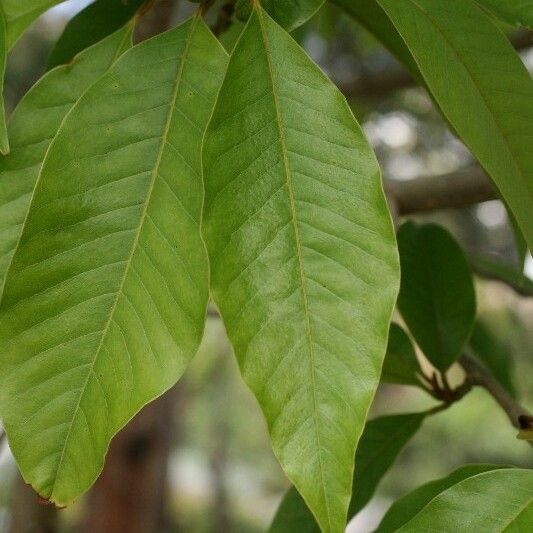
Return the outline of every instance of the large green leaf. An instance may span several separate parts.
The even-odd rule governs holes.
[[[442,533],[454,533],[465,530],[465,523],[469,531],[488,533],[517,532],[530,531],[533,523],[533,470],[506,468],[481,473],[460,481],[437,495],[411,519],[395,531],[408,533],[435,531]]]
[[[395,502],[389,509],[385,515],[375,533],[392,533],[396,531],[404,524],[410,520],[415,516],[435,497],[447,489],[468,478],[485,472],[507,467],[495,465],[478,464],[462,466],[444,478],[432,481],[419,487],[412,492],[404,496]]]
[[[130,0],[126,3],[122,0],[96,0],[70,20],[51,53],[48,67],[50,68],[70,62],[75,55],[117,30],[133,17],[139,8],[147,0]]]
[[[458,0],[377,0],[386,12],[407,44],[432,95],[447,119],[492,178],[517,220],[529,246],[533,249],[533,180],[531,176],[533,165],[533,131],[531,127],[533,120],[533,82],[524,65],[504,34],[495,26],[488,15],[472,1]]]
[[[6,122],[4,99],[4,80],[7,58],[7,26],[2,6],[0,3],[0,152],[3,156],[9,153],[9,143]]]
[[[458,358],[469,336],[474,323],[476,308],[475,295],[472,277],[465,258],[459,246],[448,232],[435,224],[417,225],[409,221],[400,228],[398,235],[402,276],[398,306],[405,321],[418,344],[429,360],[436,368],[443,372]]]
[[[67,504],[88,488],[100,471],[110,439],[142,406],[175,383],[196,350],[202,334],[208,295],[208,262],[200,231],[203,190],[201,179],[201,140],[224,73],[226,54],[200,18],[196,17],[180,27],[144,42],[126,53],[83,96],[66,117],[46,156],[19,244],[7,276],[0,313],[0,413],[13,451],[25,478],[44,497],[60,505]]]
[[[66,0],[2,0],[1,4],[6,18],[7,26],[7,40],[8,48],[10,48],[27,27],[44,12],[53,6],[61,3]]]
[[[487,8],[497,16],[503,20],[515,26],[524,26],[529,28],[533,28],[533,0],[476,0],[478,4]]]
[[[359,444],[355,457],[354,489],[348,513],[349,520],[356,515],[371,499],[379,483],[405,445],[419,429],[427,413],[396,415],[378,418],[367,423]],[[320,531],[311,513],[295,489],[291,488],[287,493],[280,505],[270,529],[270,533],[288,533],[297,532],[314,533]]]
[[[261,0],[261,4],[264,8],[274,20],[288,31],[292,31],[303,24],[317,12],[326,0]],[[237,0],[237,16],[242,20],[246,20],[249,16],[252,9],[252,5],[255,0]]]
[[[342,95],[296,43],[257,3],[235,50],[205,139],[204,162],[206,193],[204,232],[211,260],[211,287],[235,350],[245,380],[253,391],[266,415],[275,453],[284,469],[309,506],[325,532],[343,532],[351,492],[354,451],[378,383],[398,281],[397,253],[376,159]]]
[[[385,383],[401,384],[406,385],[421,386],[421,382],[417,376],[421,372],[416,355],[414,347],[409,337],[401,327],[395,323],[391,323],[388,342],[387,350],[382,370],[381,381]]]
[[[131,44],[132,27],[128,25],[76,57],[70,65],[57,68],[45,75],[24,97],[14,111],[9,122],[9,133],[11,138],[12,150],[8,156],[0,159],[0,289],[3,289],[6,274],[19,239],[29,206],[33,190],[45,155],[64,118],[88,87],[98,80],[112,64]]]

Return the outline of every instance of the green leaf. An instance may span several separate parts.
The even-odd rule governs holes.
[[[395,323],[391,323],[387,350],[382,371],[381,381],[386,383],[421,386],[421,383],[417,376],[420,372],[420,367],[416,355],[414,347],[409,337],[401,327]]]
[[[66,0],[2,0],[2,7],[6,18],[7,28],[7,37],[8,49],[10,49],[27,27],[43,13],[55,5],[63,2]]]
[[[46,156],[19,244],[8,273],[0,313],[0,413],[15,457],[26,480],[44,497],[61,506],[71,502],[90,486],[101,470],[110,439],[142,406],[172,386],[183,372],[201,340],[208,296],[208,262],[200,231],[203,190],[201,178],[201,140],[223,76],[227,55],[200,18],[196,17],[180,27],[144,42],[127,52],[82,97],[65,119]]]
[[[486,13],[473,2],[462,0],[378,0],[407,44],[431,93],[444,115],[496,184],[503,198],[513,212],[530,248],[533,248],[533,182],[531,178],[533,133],[531,126],[533,122],[533,82],[524,65],[504,34],[497,28]]]
[[[476,0],[478,4],[486,8],[492,12],[502,20],[516,26],[524,26],[533,29],[533,0]]]
[[[471,348],[476,356],[480,359],[505,389],[512,395],[516,397],[516,390],[513,381],[512,373],[513,361],[511,357],[509,346],[504,343],[502,339],[493,334],[485,323],[478,319],[475,323],[469,343]]]
[[[464,530],[487,533],[500,533],[504,531],[529,531],[533,522],[533,470],[510,468],[504,468],[481,473],[460,481],[437,495],[412,518],[395,532],[425,533],[432,530],[440,533],[454,533]]]
[[[498,465],[475,464],[471,465],[466,465],[459,468],[446,477],[432,481],[419,487],[412,492],[406,495],[394,502],[385,515],[375,533],[392,533],[396,531],[404,524],[414,517],[434,498],[449,488],[464,480],[482,473],[509,467]],[[464,529],[464,526],[460,530]]]
[[[71,19],[51,52],[48,68],[67,63],[77,54],[117,30],[133,17],[139,8],[147,0],[130,0],[126,3],[122,0],[96,0]]]
[[[205,141],[204,160],[206,195],[203,230],[211,260],[211,287],[239,361],[242,375],[256,396],[267,419],[275,454],[326,532],[343,532],[351,491],[354,451],[379,379],[398,282],[397,250],[376,159],[342,95],[290,36],[257,5],[233,53]]]
[[[0,153],[3,155],[7,155],[10,149],[6,121],[4,99],[4,81],[7,58],[7,29],[6,22],[2,6],[0,4]]]
[[[391,21],[381,6],[374,0],[332,0],[332,2],[340,7],[348,14],[354,18],[380,41],[384,44],[387,49],[415,76],[419,75],[418,67],[409,49]]]
[[[326,0],[261,0],[261,5],[277,23],[288,31],[292,31],[302,25],[320,10]],[[241,20],[246,21],[252,12],[252,5],[256,0],[237,0],[236,9],[237,17]]]
[[[419,429],[427,413],[409,414],[388,416],[375,419],[367,423],[359,444],[355,457],[354,490],[348,513],[349,520],[355,516],[371,499],[379,483],[405,445]],[[314,533],[320,531],[306,505],[295,489],[291,488],[285,496],[277,512],[269,532],[274,533],[288,533],[297,532]]]
[[[23,224],[30,204],[32,193],[39,174],[44,157],[63,120],[74,104],[89,87],[100,78],[112,64],[131,44],[132,27],[128,25],[76,57],[71,65],[59,67],[48,73],[25,95],[14,111],[9,122],[9,133],[13,150],[8,156],[0,159],[0,294],[4,285],[5,277],[22,231]]]
[[[450,234],[443,228],[434,224],[417,225],[409,221],[400,228],[398,236],[402,276],[398,307],[406,323],[418,344],[431,363],[443,373],[455,362],[468,339],[474,322],[476,310],[475,294],[472,277],[462,250]]]

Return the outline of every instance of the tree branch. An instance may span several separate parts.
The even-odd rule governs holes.
[[[481,387],[485,389],[501,407],[508,417],[512,425],[519,430],[522,429],[520,423],[520,418],[524,416],[529,417],[530,413],[513,398],[500,384],[484,366],[471,356],[464,354],[459,361],[466,373],[466,381],[472,385]]]
[[[399,215],[405,215],[441,209],[461,207],[498,198],[497,191],[485,173],[480,167],[474,166],[451,173],[432,177],[424,177],[402,182],[387,180],[385,186],[388,193],[394,197]]]

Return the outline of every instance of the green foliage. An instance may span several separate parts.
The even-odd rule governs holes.
[[[519,26],[524,26],[533,29],[533,2],[530,0],[476,0],[478,4],[486,8],[492,12],[498,17],[512,25]]]
[[[385,383],[421,386],[421,383],[417,376],[420,372],[420,369],[414,347],[409,337],[402,328],[402,327],[393,322],[390,327],[387,350],[382,370],[381,381]]]
[[[427,413],[417,413],[388,416],[379,418],[369,421],[366,425],[355,456],[354,489],[348,513],[348,520],[352,518],[369,502],[381,480],[405,445],[419,429]],[[285,496],[279,507],[269,533],[290,533],[296,531],[300,532],[313,533],[320,531],[306,505],[295,489],[291,488]]]
[[[488,533],[500,533],[504,531],[527,531],[533,522],[533,470],[527,470],[511,468],[503,468],[480,473],[459,481],[435,496],[412,518],[394,531],[415,533],[416,532],[425,533],[434,529],[444,533],[454,533],[463,529],[467,523],[470,531],[482,531]]]
[[[33,192],[43,161],[51,142],[64,118],[84,92],[94,83],[131,44],[132,27],[125,27],[101,42],[77,56],[71,65],[58,68],[48,73],[28,92],[12,114],[9,124],[9,133],[13,149],[8,156],[0,159],[0,224],[2,237],[0,241],[0,286],[3,290],[6,275],[14,252],[18,244]]]
[[[71,19],[52,50],[49,61],[48,68],[52,68],[58,65],[69,63],[75,55],[117,30],[133,17],[139,8],[147,0],[130,0],[126,3],[122,0],[96,0]]]
[[[418,344],[431,363],[443,373],[459,356],[470,334],[474,322],[476,309],[475,296],[472,278],[465,258],[459,246],[448,232],[439,226],[433,224],[417,225],[409,221],[400,228],[398,235],[398,244],[400,255],[402,278],[398,306],[403,317]]]
[[[533,121],[533,80],[506,37],[474,2],[462,0],[408,0],[401,2],[394,0],[377,0],[390,18],[410,50],[433,97],[447,119],[496,184],[503,198],[512,210],[530,248],[533,248],[533,219],[532,215],[533,181],[530,174],[533,167],[533,153],[530,149],[533,139],[530,125]]]
[[[100,471],[110,439],[142,406],[176,383],[201,340],[208,295],[208,264],[199,229],[203,196],[200,169],[201,140],[225,69],[226,54],[197,16],[183,25],[127,51],[81,98],[65,119],[45,158],[19,244],[8,272],[0,313],[0,348],[5,355],[0,362],[0,409],[16,458],[26,479],[46,498],[60,505],[68,504],[90,486]],[[33,445],[31,435],[42,435],[38,448]],[[135,75],[142,68],[142,79]]]
[[[433,499],[446,490],[464,480],[482,473],[491,471],[506,467],[496,465],[475,464],[462,466],[446,477],[428,483],[419,487],[412,492],[404,496],[395,502],[389,509],[385,515],[375,533],[392,533],[396,531],[403,525],[407,523],[429,504]]]
[[[0,152],[3,156],[9,153],[9,143],[6,122],[3,92],[4,80],[7,58],[7,29],[6,22],[2,6],[0,4]]]
[[[240,364],[243,377],[257,397],[268,421],[274,451],[285,471],[306,500],[324,531],[342,531],[351,494],[353,453],[378,382],[398,280],[398,266],[393,233],[383,194],[376,160],[342,95],[301,49],[263,10],[257,6],[233,54],[205,140],[204,165],[206,196],[204,233],[211,261],[211,287]]]

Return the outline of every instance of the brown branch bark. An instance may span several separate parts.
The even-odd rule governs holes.
[[[530,413],[513,398],[500,384],[484,366],[472,357],[465,354],[460,357],[460,363],[466,373],[466,379],[468,383],[475,386],[479,386],[485,389],[499,405],[506,414],[513,426],[518,429],[522,429],[519,420],[522,416],[530,416]]]
[[[407,181],[386,181],[386,191],[394,198],[399,216],[441,209],[461,207],[498,198],[497,191],[483,170],[479,167],[472,166],[455,172],[439,176],[419,178]]]

